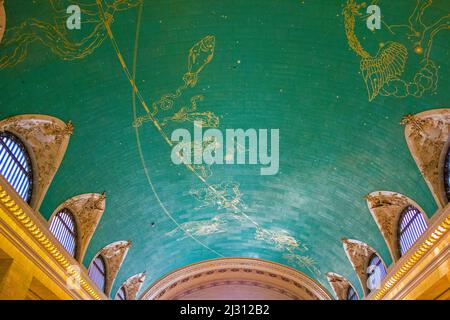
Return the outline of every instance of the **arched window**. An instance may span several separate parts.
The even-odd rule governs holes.
[[[88,273],[90,277],[99,288],[100,290],[104,292],[105,291],[106,275],[106,268],[104,260],[102,256],[98,255],[93,261],[90,266],[88,270]]]
[[[398,228],[398,241],[400,256],[404,255],[415,243],[426,230],[428,227],[427,223],[424,217],[420,211],[416,207],[412,206],[408,206],[403,211],[399,221]]]
[[[367,285],[369,292],[375,289],[378,289],[387,272],[386,268],[380,257],[375,253],[373,253],[369,260],[367,271],[367,279],[368,277]]]
[[[449,147],[445,158],[444,171],[444,182],[447,199],[449,202],[450,200],[450,145]]]
[[[33,179],[31,161],[25,147],[18,137],[9,132],[0,132],[0,173],[15,190],[20,196],[24,200],[29,203],[31,199],[32,187],[32,183]]]
[[[347,300],[359,300],[356,292],[352,286],[349,286],[348,290],[347,291]]]
[[[74,257],[76,256],[77,244],[77,229],[75,221],[73,215],[70,210],[64,209],[59,212],[53,217],[49,228],[51,232],[62,245],[71,256]]]
[[[126,300],[126,292],[123,286],[121,286],[116,295],[115,300]]]

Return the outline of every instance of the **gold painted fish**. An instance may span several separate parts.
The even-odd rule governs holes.
[[[188,63],[188,72],[184,75],[183,79],[187,85],[192,86],[196,84],[198,79],[198,75],[209,62],[213,59],[215,47],[215,37],[210,35],[205,37],[197,43],[191,48],[189,52]]]

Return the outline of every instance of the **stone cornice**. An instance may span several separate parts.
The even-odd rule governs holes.
[[[105,295],[98,290],[88,277],[84,267],[80,265],[62,249],[58,242],[51,234],[48,230],[45,222],[36,215],[28,205],[18,196],[0,175],[0,205],[23,230],[48,254],[49,258],[56,262],[65,272],[66,277],[74,279],[80,284],[82,290],[93,299],[97,300],[106,299]],[[73,267],[78,266],[80,270],[80,275]]]
[[[438,243],[446,237],[450,228],[450,206],[448,206],[440,212],[436,213],[436,218],[433,223],[417,242],[414,247],[410,248],[410,253],[405,255],[400,259],[395,267],[390,270],[382,284],[380,289],[376,291],[367,298],[377,300],[383,299],[390,291],[394,289],[397,284],[404,279],[413,268],[428,254],[434,251]],[[448,251],[448,243],[447,242],[446,247]]]

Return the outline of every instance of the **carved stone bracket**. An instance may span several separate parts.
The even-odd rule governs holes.
[[[127,279],[122,286],[123,287],[126,293],[126,300],[136,300],[137,295],[139,292],[141,288],[146,276],[145,273],[139,273]]]
[[[335,294],[338,300],[347,300],[347,294],[350,287],[353,287],[354,290],[358,297],[359,298],[357,291],[351,284],[346,278],[338,274],[330,272],[326,273],[327,279]]]
[[[360,241],[347,239],[343,239],[343,246],[347,256],[355,271],[358,277],[362,287],[365,293],[368,294],[369,292],[367,285],[367,268],[369,259],[375,251],[368,245]]]
[[[131,246],[131,241],[117,241],[105,247],[99,252],[105,260],[106,268],[106,273],[105,292],[108,296],[110,294],[114,281],[125,258],[128,251]]]
[[[38,210],[42,202],[50,184],[62,160],[68,145],[73,129],[71,122],[67,124],[56,118],[44,115],[32,115],[30,114],[11,117],[0,121],[0,131],[8,131],[18,136],[25,145],[32,160],[33,172],[33,191],[30,205],[33,209]]]
[[[1,43],[4,33],[6,29],[6,13],[4,7],[4,1],[2,0],[0,0],[0,43]]]
[[[449,140],[450,128],[450,109],[436,109],[413,115],[408,115],[404,117],[401,123],[405,126],[405,135],[408,146],[413,157],[432,193],[440,209],[448,203],[444,190],[443,169],[444,156],[445,152],[444,148],[447,144]]]
[[[403,211],[407,206],[411,205],[420,210],[426,221],[427,217],[423,210],[418,205],[418,204],[409,198],[401,194],[387,191],[378,191],[369,194],[366,197],[368,207],[382,234],[385,240],[391,255],[394,261],[397,261],[401,258],[398,250],[398,241],[397,237],[399,220]]]
[[[77,245],[76,260],[83,261],[86,250],[93,235],[102,216],[105,209],[106,198],[106,194],[91,193],[84,194],[73,197],[67,200],[58,207],[53,213],[52,217],[65,208],[70,210],[72,213],[76,222],[78,237]],[[51,222],[50,218],[49,222]]]

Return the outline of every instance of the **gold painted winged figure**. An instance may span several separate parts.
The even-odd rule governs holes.
[[[0,45],[0,70],[6,68],[13,67],[21,63],[27,58],[29,46],[33,43],[39,43],[50,49],[52,53],[62,60],[72,60],[81,59],[93,53],[103,42],[107,37],[106,23],[112,24],[115,16],[117,12],[125,11],[143,4],[143,0],[86,0],[77,2],[81,12],[81,28],[82,38],[76,39],[72,36],[76,33],[69,33],[65,23],[70,16],[67,12],[67,8],[72,2],[65,0],[49,0],[41,3],[43,6],[47,5],[52,15],[51,19],[44,19],[33,17],[28,18],[19,25],[6,30],[3,41]],[[43,8],[43,13],[48,8]]]
[[[344,24],[346,36],[350,49],[360,57],[360,70],[367,88],[369,101],[373,100],[379,95],[385,96],[404,97],[411,96],[419,98],[436,90],[438,81],[438,66],[430,57],[434,39],[439,32],[446,29],[450,29],[450,12],[429,24],[424,24],[423,14],[433,5],[433,0],[416,0],[415,8],[405,24],[389,25],[383,21],[383,25],[396,40],[394,41],[381,42],[377,53],[373,56],[364,48],[356,34],[356,16],[364,21],[368,17],[362,14],[362,9],[367,7],[366,3],[358,3],[354,0],[348,0],[343,10]],[[419,57],[417,64],[412,63],[414,56]],[[409,68],[414,69],[411,73],[407,74]],[[379,0],[375,0],[373,4],[378,4]]]

